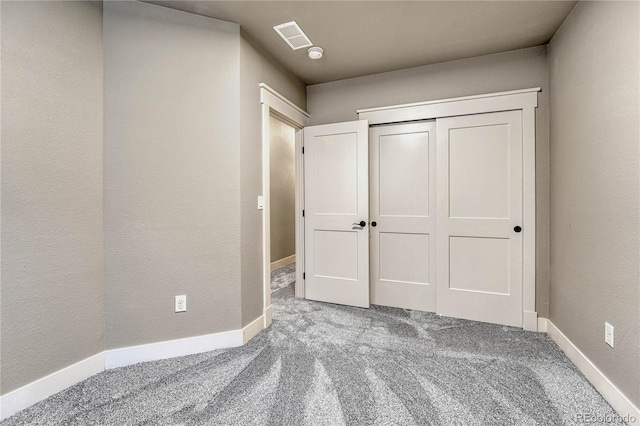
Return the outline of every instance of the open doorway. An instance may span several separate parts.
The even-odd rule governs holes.
[[[277,292],[294,292],[294,285],[296,280],[295,201],[296,180],[295,135],[296,129],[281,120],[272,113],[269,117],[270,173],[270,248],[271,270],[270,274],[271,278],[270,288],[272,295]]]
[[[263,310],[264,328],[268,327],[272,321],[271,288],[271,276],[272,262],[276,270],[278,266],[277,261],[287,262],[294,259],[294,266],[288,267],[294,269],[295,297],[304,297],[304,287],[303,272],[301,267],[304,263],[304,236],[303,209],[304,191],[303,180],[304,166],[302,158],[302,129],[309,124],[309,114],[264,83],[260,83],[260,93],[262,108],[262,150],[263,158],[262,165],[263,195],[258,199],[263,209]],[[274,253],[275,257],[285,257],[272,260],[271,235],[271,128],[271,124],[288,134],[287,141],[293,131],[293,154],[294,160],[293,169],[295,186],[293,195],[294,203],[293,219],[294,233],[295,257],[287,259],[290,255],[278,254]],[[275,222],[281,220],[280,215],[276,214]],[[280,125],[284,125],[289,128],[282,129]]]

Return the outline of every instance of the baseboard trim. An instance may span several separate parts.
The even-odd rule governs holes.
[[[281,267],[295,262],[296,256],[295,254],[279,260],[271,263],[271,271],[274,271],[273,270]]]
[[[549,321],[545,318],[538,318],[538,332],[548,333],[547,332],[547,321]]]
[[[265,328],[264,323],[265,325],[264,316],[265,315],[261,315],[261,316],[257,318],[249,324],[243,328],[242,332],[243,334],[243,344],[245,344],[254,337],[261,331]]]
[[[268,328],[272,323],[272,305],[269,305],[268,307],[264,309],[263,318],[264,316],[264,328]]]
[[[105,368],[109,369],[126,366],[142,362],[152,361],[206,352],[212,350],[242,346],[243,344],[243,330],[234,330],[230,331],[160,342],[109,350],[105,351]]]
[[[0,421],[5,419],[63,390],[107,369],[122,367],[142,362],[152,361],[205,352],[212,350],[242,346],[264,328],[264,316],[261,316],[242,329],[180,339],[109,350],[100,353],[51,374],[0,397]]]
[[[595,388],[622,418],[626,421],[628,425],[640,425],[640,410],[598,369],[550,320],[546,320],[547,333],[563,351],[567,356],[578,368]]]
[[[104,352],[97,354],[48,375],[0,397],[0,420],[4,420],[20,411],[33,405],[95,374],[104,371],[105,367],[105,363]]]

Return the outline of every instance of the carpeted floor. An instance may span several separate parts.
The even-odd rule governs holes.
[[[295,283],[295,262],[276,269],[271,272],[271,291],[273,292],[285,287],[287,287]]]
[[[274,324],[243,347],[113,369],[92,377],[2,422],[2,426],[27,425],[412,425],[579,425],[578,415],[594,413],[617,421],[618,417],[547,335],[513,328],[442,317],[427,313],[374,306],[369,310],[294,299],[292,282],[287,285],[274,285],[272,300],[274,311]]]

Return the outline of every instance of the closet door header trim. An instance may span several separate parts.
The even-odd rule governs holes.
[[[422,120],[499,111],[518,110],[537,107],[537,93],[542,89],[540,87],[510,91],[430,101],[357,110],[360,119],[368,119],[370,125],[396,123],[418,120]]]

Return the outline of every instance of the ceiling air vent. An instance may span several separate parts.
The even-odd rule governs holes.
[[[307,47],[314,45],[305,34],[300,27],[294,20],[290,22],[281,24],[273,27],[275,31],[279,34],[292,49],[295,50]]]

